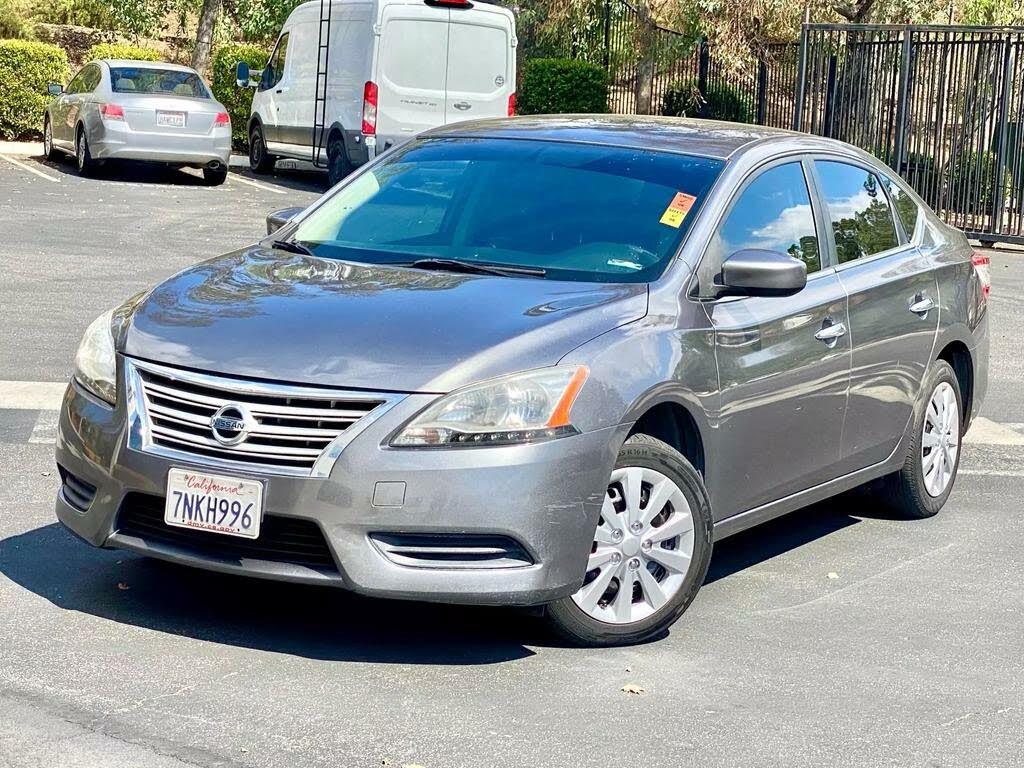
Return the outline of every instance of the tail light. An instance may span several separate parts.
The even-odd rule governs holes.
[[[516,112],[516,96],[515,92],[509,94],[507,108],[507,115],[510,117],[515,116]]]
[[[378,89],[376,84],[372,81],[367,81],[364,86],[362,118],[362,133],[366,135],[376,135],[376,130],[378,99]]]
[[[219,112],[216,116],[214,121],[214,125],[219,126],[225,125],[230,125],[230,115],[226,112]]]
[[[972,253],[972,263],[982,285],[983,296],[987,299],[989,295],[992,282],[990,268],[990,259],[988,255],[977,252]]]
[[[124,110],[121,106],[116,104],[105,103],[100,105],[100,113],[102,119],[113,120],[125,120]]]

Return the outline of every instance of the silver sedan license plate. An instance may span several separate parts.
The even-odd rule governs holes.
[[[184,127],[186,120],[186,113],[173,111],[156,111],[156,124],[160,127]]]
[[[197,529],[228,535],[256,539],[260,533],[264,484],[259,481],[174,468],[168,472],[164,522],[170,526]]]

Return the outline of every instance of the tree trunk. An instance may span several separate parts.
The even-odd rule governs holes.
[[[638,58],[635,86],[636,114],[645,115],[652,113],[652,96],[655,65],[654,59],[655,29],[650,10],[646,2],[640,2],[636,5],[639,27],[638,38],[636,42]]]
[[[191,65],[194,69],[203,74],[209,65],[211,54],[213,36],[216,23],[221,12],[223,0],[204,0],[198,25],[197,38],[191,61]]]

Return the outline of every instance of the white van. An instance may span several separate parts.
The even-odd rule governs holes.
[[[514,114],[515,102],[515,27],[513,14],[505,8],[469,0],[323,0],[324,7],[330,2],[330,23],[321,25],[322,1],[314,0],[298,6],[289,16],[258,82],[250,83],[248,66],[239,64],[238,84],[255,86],[249,125],[251,167],[258,172],[271,172],[277,157],[313,160],[320,112],[324,134],[317,160],[326,160],[332,185],[377,154],[423,130],[461,120]],[[326,87],[318,80],[318,60],[326,60]],[[330,30],[329,39],[321,42],[320,27]],[[317,101],[318,88],[325,97],[323,105]]]

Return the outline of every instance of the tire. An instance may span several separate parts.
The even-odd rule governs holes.
[[[227,167],[220,167],[216,168],[202,168],[204,183],[209,186],[217,186],[223,184],[227,177],[228,171]]]
[[[662,441],[643,434],[630,435],[619,452],[595,534],[586,579],[579,592],[548,605],[545,614],[552,629],[571,644],[592,647],[627,645],[644,642],[662,634],[687,610],[704,581],[712,552],[712,523],[709,499],[699,472],[677,451]],[[628,486],[634,483],[631,477],[641,477],[638,506],[643,516],[654,515],[650,525],[629,517]],[[675,487],[657,509],[650,507],[652,494],[662,487],[660,478],[669,480]],[[620,602],[621,575],[633,581],[628,600]],[[646,544],[647,537],[664,536],[651,547]],[[629,521],[642,526],[642,530],[629,528]],[[684,556],[691,546],[689,561],[684,564]],[[671,571],[660,562],[672,563]],[[599,589],[595,607],[584,608],[594,602]],[[609,521],[611,514],[617,519],[613,525]],[[610,578],[605,568],[616,572]]]
[[[934,516],[943,507],[954,486],[960,458],[963,428],[963,407],[959,385],[955,372],[947,362],[940,360],[933,363],[922,390],[924,397],[915,414],[913,435],[902,468],[897,472],[884,478],[873,491],[874,498],[901,517],[918,519]],[[937,430],[931,402],[943,392],[948,405],[956,405],[948,431]],[[948,470],[948,479],[936,481],[934,461],[941,461]],[[944,435],[947,447],[955,449],[955,455],[950,456],[953,451],[943,451],[941,441],[936,448],[925,444],[936,439],[942,441]],[[929,474],[925,470],[933,453],[937,458],[930,463],[934,470]]]
[[[276,158],[268,153],[261,128],[257,126],[253,128],[250,137],[249,151],[250,167],[254,173],[265,174],[271,174],[274,170]]]
[[[46,160],[55,160],[58,154],[53,145],[52,136],[52,125],[48,115],[44,118],[43,141],[43,155]]]
[[[76,163],[79,175],[87,177],[91,176],[96,172],[97,162],[92,157],[87,138],[84,128],[80,127],[76,133]]]
[[[333,137],[329,140],[328,147],[328,177],[330,186],[334,186],[352,172],[354,168],[348,157],[343,140],[337,137]]]

